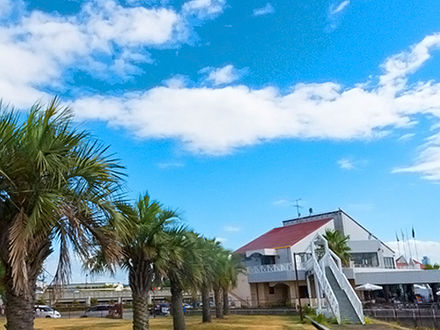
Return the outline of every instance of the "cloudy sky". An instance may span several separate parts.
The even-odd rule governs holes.
[[[209,236],[216,236],[228,247],[234,249],[296,214],[293,201],[300,198],[303,215],[311,207],[316,213],[342,208],[385,241],[392,243],[397,235],[415,228],[419,255],[428,254],[434,260],[440,261],[440,228],[437,221],[440,210],[440,70],[440,3],[424,0],[415,2],[363,0],[330,1],[194,0],[179,1],[165,0],[22,1],[0,0],[0,96],[4,102],[25,110],[37,100],[44,102],[56,94],[75,111],[78,122],[111,147],[127,168],[128,198],[134,198],[146,191],[167,205],[184,210],[183,217],[189,226]]]

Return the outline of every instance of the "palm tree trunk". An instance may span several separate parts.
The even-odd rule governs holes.
[[[148,330],[149,328],[149,322],[148,299],[148,294],[146,295],[133,295],[133,330]]]
[[[209,291],[208,287],[204,286],[203,285],[201,290],[202,300],[202,321],[205,322],[211,322],[210,306],[209,297]]]
[[[215,287],[217,288],[214,288],[215,309],[216,314],[216,318],[223,318],[223,309],[222,296],[220,287]]]
[[[223,313],[224,315],[228,315],[229,313],[229,302],[228,289],[224,287],[222,288],[223,296]]]
[[[148,262],[141,261],[129,270],[129,284],[132,291],[133,305],[133,330],[149,330],[149,315],[148,306],[149,294],[152,286],[153,274],[151,266]]]
[[[170,277],[171,291],[171,308],[173,316],[173,330],[184,330],[186,329],[184,313],[183,312],[183,291],[181,287],[174,281]]]
[[[9,330],[30,330],[34,328],[34,291],[36,280],[31,279],[28,283],[29,287],[28,289],[31,294],[27,295],[20,293],[17,294],[13,288],[13,283],[12,279],[9,275],[5,275],[5,297],[6,309],[5,313],[7,322],[5,328]]]

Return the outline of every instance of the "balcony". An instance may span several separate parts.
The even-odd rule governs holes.
[[[294,267],[293,263],[284,263],[282,264],[274,264],[260,265],[247,267],[248,275],[248,279],[249,283],[267,282],[286,281],[291,281],[296,280]],[[300,280],[305,279],[305,270],[302,264],[298,264],[298,276]]]

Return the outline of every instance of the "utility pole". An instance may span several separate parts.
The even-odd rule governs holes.
[[[303,313],[302,309],[301,300],[299,293],[299,281],[298,274],[296,257],[296,253],[293,253],[294,263],[295,274],[296,284],[296,294],[298,299],[299,305],[299,309],[301,323],[303,320]]]

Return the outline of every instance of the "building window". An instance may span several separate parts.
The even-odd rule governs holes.
[[[274,287],[269,287],[269,294],[274,294],[275,292]]]
[[[395,268],[394,259],[393,257],[384,257],[384,264],[385,268],[393,268],[393,269]]]
[[[308,293],[307,286],[300,286],[298,287],[299,291],[299,297],[302,298],[308,298]]]
[[[352,253],[352,259],[354,263],[355,267],[377,267],[379,266],[377,253]]]
[[[275,263],[275,256],[262,256],[261,263],[262,261],[262,265],[276,264]]]

